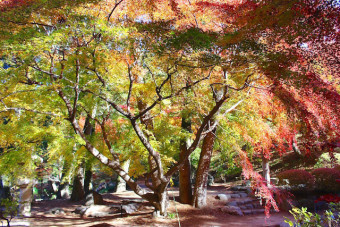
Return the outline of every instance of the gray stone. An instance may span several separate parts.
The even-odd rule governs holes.
[[[137,203],[129,203],[131,204],[123,205],[122,206],[122,212],[125,213],[129,214],[133,213],[138,210],[141,205]]]
[[[248,196],[248,194],[246,193],[239,193],[240,197],[242,197],[243,198]]]
[[[45,213],[52,214],[65,214],[64,210],[61,208],[55,208],[51,209]]]
[[[242,210],[243,214],[246,215],[251,215],[252,214],[252,210]]]
[[[218,194],[215,198],[222,201],[229,201],[231,197],[231,195],[227,194]]]
[[[85,204],[86,206],[97,205],[103,205],[104,203],[104,201],[102,197],[98,192],[92,191],[86,196]]]
[[[92,205],[85,211],[84,216],[87,217],[103,217],[108,216],[115,213],[120,212],[118,211],[120,210],[115,207],[108,206],[102,205]]]
[[[235,201],[233,201],[226,204],[228,206],[236,206],[239,204]]]
[[[250,198],[247,198],[240,200],[237,202],[240,206],[242,204],[243,205],[244,204],[251,203],[253,200]]]
[[[236,215],[243,216],[243,212],[241,210],[238,206],[226,206],[220,209],[223,210],[221,211],[231,214]]]
[[[241,197],[240,194],[231,194],[231,198],[240,198]]]
[[[83,206],[79,206],[81,207],[77,207],[74,211],[74,213],[82,215],[84,215],[84,214],[88,208],[89,207]]]
[[[251,204],[247,204],[244,206],[248,209],[253,209],[255,207]]]

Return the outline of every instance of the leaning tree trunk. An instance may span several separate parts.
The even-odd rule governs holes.
[[[84,170],[82,166],[80,166],[77,171],[77,173],[74,178],[73,183],[73,187],[71,197],[71,201],[79,201],[84,199],[85,198],[84,183]]]
[[[191,204],[192,202],[192,195],[191,174],[191,168],[190,155],[184,162],[184,163],[179,172],[179,192],[180,202],[184,204]],[[191,132],[191,123],[190,118],[182,116],[182,129],[187,130],[185,131]],[[187,150],[188,144],[189,146],[189,141],[187,141],[183,140],[182,142],[181,140],[180,151],[181,149],[180,156],[180,161],[184,160],[184,155]]]
[[[192,203],[194,207],[199,208],[206,206],[207,182],[208,184],[208,175],[213,149],[215,139],[215,135],[216,127],[214,130],[208,133],[205,137],[203,141],[199,162],[196,174],[196,180],[194,190],[193,203]],[[215,124],[212,120],[211,125]]]
[[[270,170],[269,159],[265,158],[267,157],[262,157],[262,163],[263,177],[266,184],[268,187],[270,184]]]
[[[118,175],[117,182],[117,187],[116,192],[122,192],[126,191],[126,181],[122,178],[119,176]],[[122,169],[126,172],[128,173],[130,164],[130,159],[126,160],[122,165]]]
[[[150,131],[151,130],[154,128],[153,124],[153,120],[149,112],[147,113],[141,117],[141,123],[145,125],[146,129]],[[153,188],[157,188],[160,184],[161,182],[159,178],[158,177],[158,173],[159,172],[155,171],[151,174],[151,179]],[[157,165],[154,159],[150,154],[148,157],[148,162],[150,170],[151,171],[157,167]],[[139,111],[143,111],[147,107],[146,103],[142,102],[144,101],[140,99],[138,99],[138,103],[137,101]],[[148,131],[146,134],[149,139],[151,135]]]

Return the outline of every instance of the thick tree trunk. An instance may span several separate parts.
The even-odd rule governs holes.
[[[58,188],[57,194],[55,195],[57,195],[57,199],[68,199],[70,198],[69,193],[69,182],[63,182],[65,183],[60,183],[59,187]]]
[[[184,161],[184,163],[179,172],[179,192],[180,202],[184,204],[191,204],[192,202],[192,195],[191,174],[191,167],[190,156],[185,160]],[[191,133],[191,123],[190,118],[188,118],[183,116],[182,119],[182,128],[187,131]],[[181,149],[180,156],[180,162],[184,159],[184,155],[187,150],[188,145],[189,141],[187,141],[183,140],[182,142],[181,140],[180,151]]]
[[[84,199],[85,198],[84,185],[84,171],[83,167],[79,167],[79,168],[76,175],[75,176],[73,182],[73,187],[71,197],[71,201],[79,201]]]
[[[153,215],[155,216],[153,217],[166,217],[167,215],[167,209],[169,205],[169,197],[167,192],[165,189],[165,191],[157,193],[157,202],[154,203],[155,210]]]
[[[90,191],[91,189],[92,174],[92,171],[91,166],[88,170],[87,168],[85,172],[84,183],[84,192],[86,196]]]
[[[59,199],[68,199],[70,198],[69,191],[69,182],[64,180],[66,176],[68,171],[69,171],[69,164],[68,162],[64,160],[63,168],[62,170],[62,174],[60,178],[60,182],[56,195],[58,200]]]
[[[271,185],[270,184],[270,170],[269,159],[268,159],[264,157],[262,157],[262,163],[263,177],[267,186]]]
[[[119,176],[118,175],[117,181],[117,185],[116,192],[122,192],[126,191],[126,181]],[[122,165],[122,169],[126,172],[128,173],[130,164],[130,159],[126,160]]]
[[[213,149],[215,138],[215,133],[216,129],[214,129],[214,130],[208,133],[205,137],[203,141],[199,162],[196,174],[196,180],[194,190],[193,203],[192,203],[194,207],[199,208],[206,206],[206,197],[207,191],[208,175]],[[211,125],[215,124],[212,120]]]

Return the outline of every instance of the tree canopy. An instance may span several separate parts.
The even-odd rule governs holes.
[[[82,145],[104,165],[109,167],[122,177],[137,194],[151,202],[162,214],[166,213],[166,197],[165,192],[171,178],[195,149],[199,147],[203,138],[217,126],[225,147],[239,151],[245,176],[254,180],[254,186],[262,188],[259,192],[266,195],[268,206],[275,205],[271,193],[254,171],[242,146],[247,144],[260,154],[270,158],[272,150],[286,151],[297,133],[300,133],[306,152],[328,148],[332,150],[339,137],[339,55],[339,5],[334,1],[297,0],[293,1],[234,1],[154,0],[132,1],[128,0],[112,1],[57,1],[33,0],[29,1],[1,1],[0,6],[0,47],[3,66],[0,70],[0,113],[3,120],[0,146],[5,154],[0,159],[22,158],[29,159],[30,151],[45,138],[54,142],[53,149],[58,150],[58,144],[70,144],[64,149],[69,151],[75,141]],[[144,174],[149,191],[141,188],[121,166],[121,162],[131,156],[135,166],[134,175]],[[95,126],[95,139],[84,133],[84,118],[89,118]],[[193,133],[189,133],[181,128],[182,115],[191,115]],[[180,141],[189,137],[192,142],[185,152],[182,161],[178,160]],[[156,174],[159,183],[150,186],[149,178]],[[147,162],[148,155],[153,161],[153,165]],[[151,118],[153,127],[147,125]]]

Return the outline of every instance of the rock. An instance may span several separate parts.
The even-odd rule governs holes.
[[[247,198],[240,200],[236,203],[241,204],[243,204],[241,205],[249,203],[253,201],[251,198]]]
[[[244,206],[248,209],[253,209],[254,208],[253,204],[247,204]]]
[[[97,205],[103,205],[104,203],[104,201],[102,197],[99,193],[95,191],[91,191],[86,197],[85,204],[86,206]]]
[[[242,197],[243,198],[248,196],[248,194],[246,193],[239,193],[240,197]]]
[[[52,209],[51,209],[45,213],[49,214],[65,214],[64,210],[61,208],[54,208]]]
[[[243,214],[246,215],[251,215],[252,214],[252,210],[242,210]]]
[[[236,206],[239,204],[235,201],[234,201],[227,203],[227,206]]]
[[[110,216],[108,215],[113,214],[119,212],[119,211],[120,210],[115,207],[108,206],[104,205],[92,205],[85,211],[84,216],[87,217],[101,217]]]
[[[241,210],[238,206],[226,206],[220,209],[223,210],[221,211],[231,214],[236,215],[243,216],[243,212]]]
[[[83,206],[79,206],[81,207],[77,207],[74,211],[74,213],[82,215],[84,215],[84,214],[88,208],[89,207]]]
[[[129,214],[133,213],[139,209],[140,205],[141,204],[135,203],[129,203],[131,204],[123,205],[122,206],[122,212],[125,213]]]
[[[241,197],[240,194],[231,194],[231,198],[240,198]]]
[[[218,194],[215,198],[222,201],[229,201],[231,197],[229,194]]]

